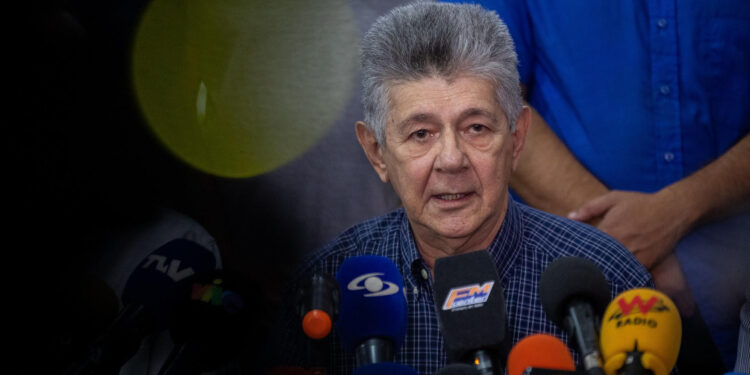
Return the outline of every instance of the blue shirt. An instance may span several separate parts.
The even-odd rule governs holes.
[[[600,267],[611,287],[612,297],[627,289],[653,285],[649,274],[625,248],[603,233],[587,225],[551,215],[515,202],[511,198],[503,224],[488,250],[496,265],[503,286],[508,316],[508,327],[514,343],[530,334],[547,332],[567,341],[567,336],[547,318],[542,308],[538,292],[538,282],[542,272],[551,261],[562,256],[581,256],[592,260]],[[349,229],[304,262],[297,276],[319,270],[334,276],[345,258],[369,254],[387,256],[399,267],[404,283],[408,305],[407,336],[394,361],[414,367],[420,374],[433,374],[446,365],[447,356],[434,305],[432,279],[416,247],[408,219],[402,208],[391,213],[365,222]],[[280,363],[307,366],[311,365],[309,341],[303,337],[300,320],[295,313],[294,298],[287,297],[288,305],[282,311],[281,325],[275,335],[276,343],[273,352],[280,357],[274,361]],[[331,345],[330,356],[324,361],[332,374],[347,374],[353,371],[353,356],[344,352],[334,329],[333,336],[325,345]],[[297,280],[292,282],[290,296],[298,289]]]
[[[580,0],[562,1],[534,0],[487,0],[478,2],[488,9],[496,10],[509,27],[519,58],[519,72],[528,92],[528,100],[584,166],[610,188],[652,192],[685,177],[718,157],[750,131],[750,0],[625,1]]]

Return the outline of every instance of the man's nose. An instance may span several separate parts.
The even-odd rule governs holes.
[[[439,146],[440,148],[435,163],[435,168],[439,171],[452,173],[459,172],[467,168],[467,158],[463,148],[463,146],[458,136],[454,133],[448,133],[439,141]]]

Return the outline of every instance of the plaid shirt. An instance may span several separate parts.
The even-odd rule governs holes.
[[[650,274],[624,247],[611,238],[590,226],[552,215],[515,202],[511,198],[503,224],[488,250],[494,260],[504,289],[508,320],[508,328],[514,344],[525,336],[536,333],[550,333],[568,342],[567,335],[546,317],[540,302],[538,284],[541,274],[550,262],[561,256],[578,256],[588,258],[597,264],[610,284],[612,297],[627,289],[653,285]],[[412,366],[421,374],[433,374],[446,365],[447,356],[434,305],[432,278],[416,247],[408,219],[402,208],[350,228],[333,241],[315,253],[303,264],[298,276],[319,270],[334,276],[345,258],[362,255],[380,255],[390,258],[397,266],[402,274],[409,308],[407,333],[404,343],[395,356],[396,362]],[[295,310],[293,294],[298,288],[298,279],[292,282],[286,308],[282,311],[281,324],[275,335],[274,353],[278,358],[273,362],[306,366],[316,365],[326,367],[329,374],[350,374],[353,370],[353,355],[344,351],[335,331],[325,341],[313,343],[304,337]]]

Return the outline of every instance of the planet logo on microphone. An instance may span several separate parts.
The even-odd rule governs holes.
[[[473,284],[460,287],[452,288],[449,292],[443,305],[442,310],[448,310],[458,311],[471,308],[480,307],[488,300],[495,281],[488,281],[483,284]]]
[[[365,297],[373,297],[393,295],[399,291],[398,285],[392,282],[382,280],[381,277],[385,273],[376,272],[374,273],[369,273],[361,275],[353,279],[347,285],[347,289],[351,291],[367,290],[369,293],[362,295]]]

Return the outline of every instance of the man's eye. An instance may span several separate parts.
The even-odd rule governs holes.
[[[473,124],[471,125],[470,126],[470,131],[474,133],[478,133],[483,131],[487,129],[484,125],[478,124]]]
[[[418,139],[423,139],[427,137],[428,135],[428,131],[424,129],[420,129],[412,133],[412,136]]]

